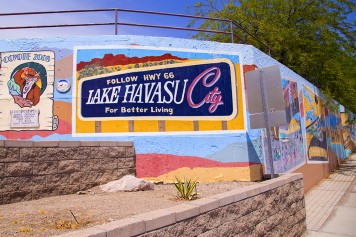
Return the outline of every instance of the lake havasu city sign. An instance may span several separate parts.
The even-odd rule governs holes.
[[[233,63],[226,59],[213,59],[211,60],[202,60],[194,62],[183,63],[145,68],[139,68],[82,79],[79,82],[78,89],[78,114],[81,119],[86,121],[130,119],[135,120],[151,119],[156,120],[228,120],[232,119],[237,115],[236,82],[235,71]]]

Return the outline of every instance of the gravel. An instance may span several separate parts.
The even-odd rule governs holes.
[[[154,185],[154,190],[133,192],[104,193],[97,187],[94,188],[81,194],[76,194],[44,198],[36,200],[4,205],[0,205],[0,237],[21,236],[47,236],[60,234],[78,229],[85,228],[132,216],[137,214],[181,204],[188,201],[178,200],[176,190],[172,184],[161,185]],[[197,189],[199,193],[198,198],[202,198],[239,188],[243,186],[255,184],[254,182],[218,182],[214,183],[199,183]]]

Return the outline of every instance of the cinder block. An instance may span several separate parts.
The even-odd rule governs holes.
[[[109,153],[108,156],[112,158],[121,158],[118,160],[120,160],[119,162],[123,160],[121,159],[125,157],[126,150],[125,147],[111,147],[108,152]]]
[[[90,158],[91,150],[94,147],[82,146],[81,147],[77,147],[67,148],[70,149],[70,159],[77,160],[85,160]]]
[[[33,173],[33,166],[31,162],[16,162],[12,163],[8,163],[5,170],[5,175],[8,176],[25,176],[32,175]]]
[[[66,234],[58,235],[57,237],[93,237],[107,237],[106,232],[105,230],[97,228],[98,227],[93,227],[91,228],[85,229],[72,232],[64,233]]]
[[[124,147],[132,147],[133,146],[133,142],[131,141],[118,141],[117,144],[117,146]]]
[[[70,183],[70,174],[55,174],[53,175],[48,175],[47,178],[47,187],[56,187],[61,185],[65,185]]]
[[[271,186],[268,184],[261,183],[261,186],[259,187],[260,193],[263,193],[268,191],[271,190]]]
[[[170,211],[170,212],[175,214],[175,218],[177,222],[186,219],[196,216],[200,214],[199,206],[198,205],[186,204],[183,204],[175,206],[165,209],[166,210]]]
[[[218,196],[220,195],[220,206],[222,206],[229,205],[229,204],[237,202],[246,198],[247,197],[247,193],[242,191],[239,189],[235,190],[234,190],[227,192],[217,195]]]
[[[32,200],[41,198],[48,197],[56,196],[58,195],[57,190],[58,192],[58,188],[50,187],[46,188],[44,188],[33,190],[32,191]]]
[[[246,197],[247,198],[255,196],[259,194],[260,194],[260,190],[261,184],[254,184],[254,185],[242,187],[242,188],[238,190],[242,193],[245,193]]]
[[[117,142],[115,141],[100,141],[99,144],[100,147],[115,147],[117,146]]]
[[[239,188],[237,191],[236,189],[236,194],[232,195],[234,196],[234,202],[237,202],[243,200],[247,198],[247,192],[242,192]]]
[[[70,155],[71,148],[66,147],[62,147],[54,148],[48,147],[50,148],[46,148],[46,157],[42,158],[45,160],[50,160],[48,161],[55,160],[66,160],[70,159]]]
[[[196,200],[190,202],[190,204],[199,206],[199,210],[201,214],[218,208],[219,206],[219,200],[208,197],[209,198],[204,198]]]
[[[267,184],[269,185],[271,190],[274,189],[275,189],[283,185],[283,181],[282,181],[278,179],[272,179],[265,181],[262,183]]]
[[[80,184],[74,185],[70,185],[66,184],[66,185],[59,186],[57,189],[57,195],[62,195],[73,194],[81,190],[80,188]]]
[[[285,174],[287,175],[284,175],[280,177],[276,178],[282,182],[281,185],[282,186],[288,183],[292,182],[292,178],[290,174]]]
[[[145,221],[135,218],[126,218],[121,220],[110,222],[96,227],[106,230],[107,234],[107,237],[118,237],[116,236],[125,237],[136,236],[144,233],[145,231]]]
[[[33,146],[36,147],[57,147],[59,146],[59,142],[57,141],[37,141],[39,142],[34,142]]]
[[[133,157],[135,155],[135,151],[134,147],[126,147],[126,157]]]
[[[90,159],[96,159],[100,158],[107,157],[109,156],[109,152],[111,149],[115,149],[115,147],[110,148],[108,147],[91,147],[90,150]]]
[[[79,147],[81,145],[80,142],[81,141],[59,141],[59,147]]]
[[[42,161],[40,162],[34,162],[33,173],[35,175],[56,174],[57,174],[58,170],[58,161],[48,161],[44,162]]]
[[[291,175],[290,173],[292,181],[294,181],[299,179],[303,179],[303,173],[292,173]]]
[[[176,217],[175,213],[171,211],[167,209],[162,209],[156,210],[149,212],[133,216],[133,218],[140,219],[138,220],[143,220],[145,223],[145,230],[146,232],[164,227],[170,225],[174,224],[176,221]],[[198,209],[198,213],[199,215],[199,211],[198,207],[194,207]]]
[[[15,162],[20,161],[20,150],[31,150],[31,148],[27,148],[21,149],[22,148],[4,147],[0,147],[0,156],[1,162],[7,163],[10,162]]]
[[[212,196],[210,197],[213,199],[215,199],[219,201],[219,206],[221,207],[227,205],[228,205],[234,202],[234,195],[233,197],[234,191],[229,191],[227,192],[226,192]]]
[[[99,141],[81,141],[80,144],[80,146],[85,147],[98,147],[100,145]]]
[[[0,163],[0,179],[5,176],[5,163]]]
[[[5,140],[5,147],[33,147],[33,142],[31,141],[26,141],[10,140]]]
[[[18,184],[19,182],[19,180],[24,182],[20,182],[26,184],[25,180],[24,179],[23,181],[24,177],[5,177],[0,179],[0,198],[2,194],[4,195],[8,195],[5,193],[11,192],[15,192],[19,190]],[[0,203],[3,203],[3,200],[0,199]]]
[[[79,172],[80,170],[80,160],[66,160],[62,161],[59,161],[58,168],[58,173],[68,173]]]
[[[0,204],[8,204],[23,201],[27,201],[31,200],[32,196],[32,195],[31,191],[27,190],[28,191],[17,191],[4,193],[0,192]]]

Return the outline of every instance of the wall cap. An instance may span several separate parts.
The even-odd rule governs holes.
[[[25,148],[35,147],[40,148],[40,147],[44,148],[51,147],[51,148],[56,147],[95,147],[133,147],[134,145],[132,141],[59,141],[55,140],[51,141],[36,141],[14,140],[0,140],[0,147],[4,147]]]
[[[5,140],[5,142],[4,146],[7,147],[14,147],[18,148],[25,147],[33,147],[33,141],[11,140]]]

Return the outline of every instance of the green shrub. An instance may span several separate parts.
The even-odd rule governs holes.
[[[188,181],[185,177],[183,181],[176,177],[176,182],[174,183],[176,190],[177,188],[178,196],[179,198],[187,200],[192,200],[196,199],[198,194],[196,191],[196,186],[198,182],[197,180],[193,181],[191,180],[193,179],[188,179]]]

